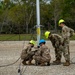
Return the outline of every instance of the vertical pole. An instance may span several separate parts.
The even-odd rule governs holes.
[[[40,7],[39,0],[36,0],[36,14],[37,18],[36,16],[37,20],[37,46],[39,46],[40,34]]]

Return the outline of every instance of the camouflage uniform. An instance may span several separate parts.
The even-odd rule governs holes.
[[[29,61],[29,64],[31,64],[31,62],[33,58],[32,59],[33,54],[31,50],[32,48],[29,44],[28,46],[23,49],[25,50],[22,50],[21,57],[21,59],[24,61],[21,63],[26,64],[26,61]]]
[[[51,58],[50,53],[50,49],[45,45],[44,45],[40,46],[40,47],[37,52],[36,52],[34,57],[33,57],[36,62],[40,63],[40,65],[46,65],[44,64],[50,65],[50,60]]]
[[[64,43],[63,56],[64,54],[65,60],[66,60],[70,62],[70,56],[69,45],[70,39],[69,39],[72,35],[73,37],[74,31],[74,30],[64,25],[62,28],[62,36]]]
[[[55,56],[56,60],[55,61],[59,60],[60,63],[62,55],[63,44],[63,40],[61,36],[57,34],[50,34],[48,38],[49,38],[52,44],[55,49]]]

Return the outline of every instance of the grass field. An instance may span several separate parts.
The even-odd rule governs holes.
[[[26,34],[1,34],[0,37],[0,41],[12,41],[25,40],[30,40],[32,37],[32,35]]]
[[[0,41],[16,41],[20,40],[18,41],[27,40],[31,40],[32,39],[37,40],[37,35],[36,34],[32,35],[34,34],[1,34],[0,37]],[[46,38],[42,35],[41,38],[44,39]]]
[[[35,34],[1,34],[0,37],[0,41],[18,41],[27,40],[31,40],[32,39],[37,40],[37,35]],[[75,40],[75,35],[70,38],[71,40]],[[42,34],[41,39],[45,39],[45,36],[43,35]]]

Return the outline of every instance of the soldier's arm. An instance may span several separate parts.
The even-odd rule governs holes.
[[[59,45],[63,44],[63,40],[61,36],[59,34],[58,37],[57,36],[59,43]]]
[[[26,47],[22,50],[21,55],[21,59],[24,59],[27,53],[27,49],[26,51],[27,48]]]
[[[25,47],[23,47],[25,48],[21,51],[27,53],[28,46],[27,48],[27,46]]]
[[[62,32],[62,36],[64,40],[68,38],[69,36],[68,31],[69,31],[68,27],[67,27],[63,29]]]
[[[24,52],[28,54],[29,52],[30,54],[31,48],[30,46],[26,46],[23,50],[26,51]]]
[[[42,57],[43,52],[43,48],[44,47],[40,48],[40,54]]]
[[[58,48],[59,46],[59,39],[60,39],[58,35],[56,34],[54,38],[55,43],[55,47]]]
[[[27,54],[31,54],[32,50],[32,48],[30,46],[27,50]]]
[[[70,37],[74,35],[74,30],[72,28],[68,28],[70,29]]]

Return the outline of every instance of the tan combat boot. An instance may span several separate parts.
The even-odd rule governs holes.
[[[45,66],[45,63],[42,59],[40,62],[40,66]]]
[[[25,63],[27,62],[23,60],[22,63],[24,65],[28,65]]]
[[[39,65],[41,66],[45,66],[45,63],[43,62]]]
[[[47,66],[50,66],[50,62],[51,61],[47,62]]]
[[[53,61],[54,66],[55,65],[57,65],[61,64],[61,60],[55,59],[57,60]]]
[[[29,62],[28,60],[28,65],[34,65],[31,63],[31,59]]]
[[[53,60],[53,63],[57,62],[57,58],[54,62]]]
[[[66,62],[62,65],[65,66],[69,66],[70,65],[70,61],[66,60]]]

